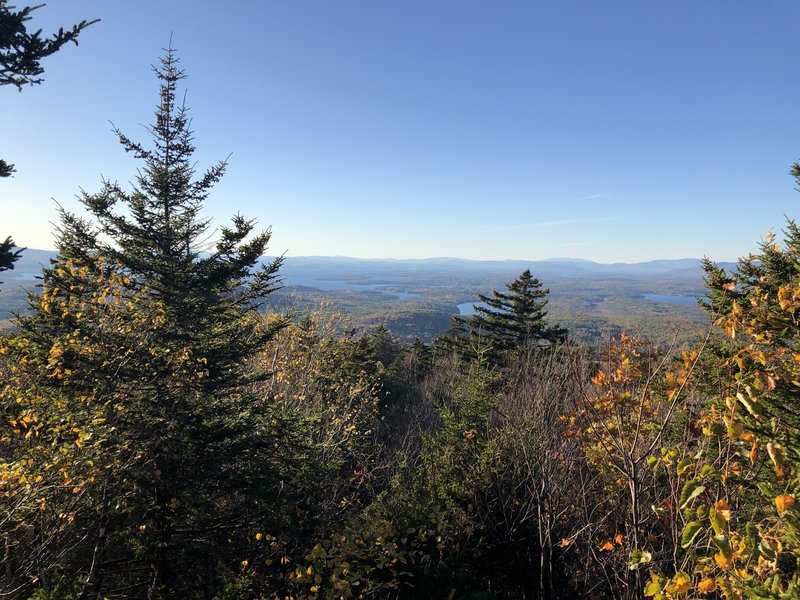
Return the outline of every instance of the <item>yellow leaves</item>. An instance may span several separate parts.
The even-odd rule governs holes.
[[[261,541],[263,538],[263,534],[259,532],[255,535],[256,542],[257,541]]]
[[[656,573],[651,573],[651,579],[644,588],[644,597],[650,597],[663,598],[662,590],[665,584],[665,580]]]
[[[740,438],[744,433],[744,426],[737,421],[726,416],[722,418],[726,428],[727,436],[731,439],[735,440]]]
[[[800,288],[789,285],[784,285],[779,288],[777,296],[779,305],[781,309],[791,312],[795,312],[800,305]]]
[[[731,569],[733,564],[733,557],[729,554],[727,555],[721,551],[714,555],[714,560],[721,570],[727,571]]]
[[[51,348],[49,354],[49,360],[54,361],[58,359],[63,355],[64,351],[57,342]]]
[[[731,520],[731,510],[727,500],[723,498],[713,503],[713,508],[726,522]]]
[[[757,419],[761,418],[760,417],[760,412],[757,405],[756,400],[752,395],[749,388],[747,390],[749,398],[745,397],[745,395],[740,392],[736,392],[736,397],[750,414]]]
[[[775,498],[775,505],[779,513],[782,514],[789,510],[795,502],[794,496],[786,494],[782,494]]]
[[[780,445],[772,442],[767,442],[767,451],[769,456],[773,463],[775,473],[778,479],[781,480],[785,479],[790,474],[790,467],[787,463],[783,449]]]
[[[678,572],[673,578],[669,586],[669,589],[672,593],[680,595],[686,594],[691,588],[691,578],[686,572]]]
[[[683,363],[684,371],[685,369],[684,375],[690,370],[699,358],[699,352],[696,348],[688,351],[686,350],[681,350],[681,358]],[[686,379],[682,380],[679,379],[680,383],[683,383]]]
[[[706,594],[714,592],[718,589],[717,586],[716,579],[712,577],[707,577],[699,582],[697,588],[698,592]]]

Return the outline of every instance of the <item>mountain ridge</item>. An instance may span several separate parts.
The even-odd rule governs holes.
[[[589,260],[566,257],[530,260],[517,259],[489,260],[468,259],[456,257],[439,257],[403,259],[391,258],[362,258],[343,256],[284,256],[284,275],[291,276],[293,271],[326,270],[320,277],[338,278],[351,276],[354,268],[362,278],[370,270],[375,276],[386,275],[394,271],[405,274],[415,268],[425,270],[447,269],[472,270],[483,272],[496,270],[500,274],[519,272],[529,268],[537,277],[569,278],[578,277],[611,277],[628,276],[638,278],[665,277],[692,278],[702,275],[702,258],[663,259],[630,263],[624,262],[602,263]],[[55,251],[36,249],[26,249],[13,269],[2,274],[3,280],[27,280],[41,271],[42,266],[58,255]],[[736,262],[719,262],[720,266],[730,270],[736,267]],[[275,257],[265,256],[263,260],[270,260]]]

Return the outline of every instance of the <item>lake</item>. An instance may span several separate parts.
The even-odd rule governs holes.
[[[644,294],[643,296],[646,300],[671,304],[682,305],[696,305],[696,298],[698,297],[692,296],[670,295],[656,294]]]
[[[467,316],[475,314],[475,306],[481,306],[487,308],[490,306],[485,303],[472,301],[459,304],[457,306],[460,315]]]

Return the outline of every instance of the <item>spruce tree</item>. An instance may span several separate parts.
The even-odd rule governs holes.
[[[22,250],[14,250],[15,245],[11,237],[7,237],[6,240],[0,243],[0,272],[14,268],[14,264],[21,254]]]
[[[11,85],[20,90],[25,86],[40,84],[43,80],[41,76],[45,70],[40,66],[42,59],[55,53],[68,43],[78,44],[78,37],[81,31],[98,20],[88,21],[84,20],[67,30],[61,29],[50,38],[43,38],[41,29],[34,32],[28,32],[27,24],[31,19],[31,13],[45,5],[28,6],[18,10],[8,4],[7,0],[0,0],[0,86]],[[14,165],[0,158],[0,177],[9,177],[15,172]]]
[[[192,597],[219,584],[221,569],[239,569],[233,553],[239,536],[254,519],[278,532],[292,518],[287,507],[295,505],[291,483],[308,467],[293,451],[299,424],[251,395],[251,383],[265,376],[247,364],[283,324],[279,321],[265,327],[253,314],[259,304],[278,284],[279,259],[257,266],[270,238],[269,230],[252,235],[255,223],[236,214],[230,226],[220,228],[215,249],[205,251],[210,222],[199,215],[205,199],[226,170],[225,160],[195,178],[192,133],[187,108],[176,100],[178,84],[185,76],[171,47],[154,70],[161,84],[150,148],[116,132],[123,148],[144,162],[130,192],[107,180],[98,193],[80,195],[88,218],[62,211],[58,237],[58,259],[43,273],[42,297],[31,296],[31,312],[17,321],[20,334],[6,351],[26,373],[17,380],[37,382],[42,431],[26,441],[56,450],[75,436],[82,449],[81,466],[71,465],[80,499],[51,497],[56,506],[65,501],[69,506],[52,514],[71,514],[70,525],[58,539],[48,538],[42,544],[59,544],[49,555],[70,557],[37,569],[53,570],[76,581],[83,597],[113,596],[115,589],[130,589],[126,597]],[[64,433],[63,418],[72,424]]]
[[[256,223],[236,214],[230,226],[221,226],[216,249],[205,255],[203,251],[209,232],[210,221],[200,216],[201,209],[212,188],[224,175],[227,163],[221,160],[196,179],[192,157],[195,150],[187,107],[176,100],[177,86],[185,76],[171,47],[154,70],[160,82],[160,100],[153,125],[148,128],[153,139],[153,148],[147,148],[115,129],[122,147],[144,162],[132,191],[127,192],[115,182],[105,181],[97,194],[82,193],[81,199],[97,226],[67,213],[62,214],[61,254],[81,256],[86,250],[98,250],[131,274],[135,285],[148,287],[163,303],[171,326],[166,336],[168,341],[199,344],[208,363],[209,373],[204,383],[205,389],[242,384],[241,361],[258,350],[273,332],[255,333],[247,314],[277,287],[281,257],[254,269],[266,251],[270,236],[269,229],[251,236]],[[98,243],[98,233],[112,239],[114,244]],[[129,213],[117,212],[120,207]]]
[[[549,289],[542,287],[541,281],[533,277],[530,270],[526,270],[512,282],[506,285],[507,292],[493,291],[491,296],[479,295],[479,299],[485,305],[475,304],[475,314],[465,317],[455,317],[454,328],[450,340],[469,355],[488,351],[490,358],[498,359],[506,353],[523,351],[535,347],[551,345],[566,340],[567,331],[561,327],[548,325],[545,320]]]

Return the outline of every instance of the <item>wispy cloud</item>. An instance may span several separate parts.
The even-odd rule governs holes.
[[[573,202],[584,201],[596,199],[601,198],[605,196],[605,194],[599,193],[595,193],[597,194],[593,194],[585,196],[574,198],[569,201]]]
[[[490,233],[540,228],[556,227],[570,225],[586,223],[593,223],[619,220],[623,217],[600,217],[596,218],[569,219],[533,222],[529,223],[500,226],[484,230],[484,233]]]

